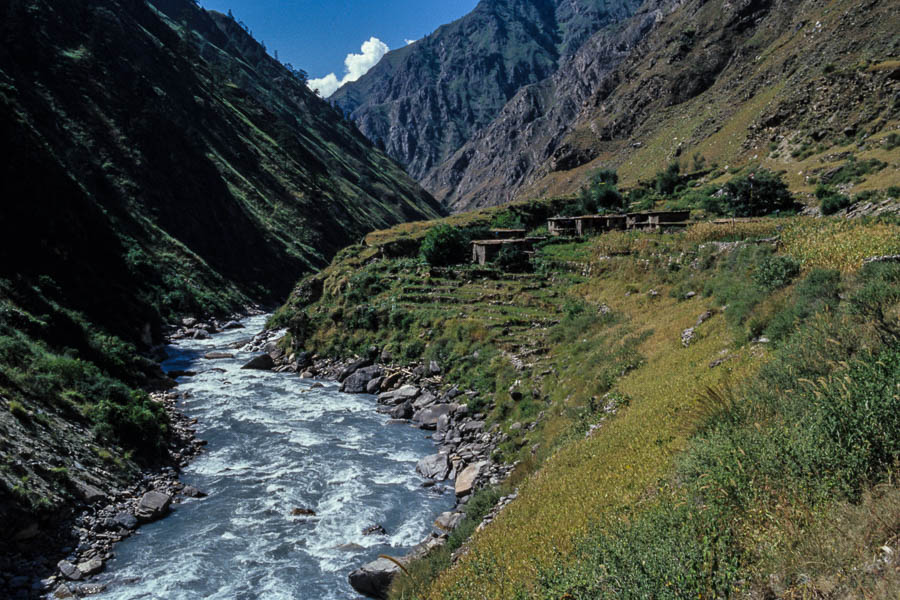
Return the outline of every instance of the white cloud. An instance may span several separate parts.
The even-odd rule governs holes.
[[[345,74],[341,80],[333,73],[321,78],[308,80],[308,88],[318,91],[320,96],[327,98],[331,95],[341,86],[346,83],[358,80],[363,75],[376,65],[389,50],[388,46],[376,37],[372,37],[361,45],[361,54],[348,54],[345,60]]]

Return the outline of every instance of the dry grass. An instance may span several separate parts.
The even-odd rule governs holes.
[[[521,488],[519,498],[503,512],[496,522],[473,538],[470,551],[455,568],[443,574],[429,592],[429,598],[509,598],[519,591],[532,591],[538,567],[570,554],[576,541],[595,523],[651,492],[671,474],[674,457],[683,450],[696,426],[699,412],[693,410],[703,389],[719,384],[723,378],[740,379],[755,371],[759,363],[750,353],[741,353],[717,370],[706,367],[731,341],[724,319],[714,318],[706,323],[697,342],[685,350],[680,343],[680,332],[693,324],[702,307],[693,303],[680,303],[661,297],[654,301],[652,323],[642,317],[647,314],[646,298],[621,293],[627,283],[594,280],[581,289],[589,302],[602,302],[631,316],[634,334],[645,338],[638,349],[646,362],[620,380],[615,390],[631,398],[630,405],[603,426],[600,434],[562,446]],[[576,376],[556,383],[562,391],[589,389]],[[582,373],[580,379],[590,379],[592,373]]]
[[[837,269],[843,272],[848,272],[858,269],[866,258],[883,255],[900,254],[900,225],[892,224],[865,224],[858,221],[839,219],[795,219],[786,224],[782,233],[782,241],[785,253],[803,262],[805,267],[816,267]]]

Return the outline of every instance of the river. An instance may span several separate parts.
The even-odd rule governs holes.
[[[404,424],[390,424],[387,416],[376,413],[373,396],[340,394],[336,382],[321,381],[325,388],[313,389],[314,380],[302,380],[295,375],[239,369],[253,355],[233,350],[229,346],[263,328],[264,316],[245,320],[246,329],[217,334],[211,340],[188,340],[171,345],[164,369],[197,371],[197,376],[181,378],[179,389],[190,397],[180,401],[183,413],[198,418],[198,438],[209,441],[206,450],[184,470],[181,480],[210,495],[176,505],[171,516],[140,528],[137,534],[117,545],[104,573],[95,581],[108,584],[106,591],[94,597],[106,600],[251,599],[329,600],[359,597],[347,583],[347,572],[380,554],[401,555],[426,536],[436,515],[454,506],[453,490],[425,489],[414,469],[418,459],[436,451],[424,432]],[[205,360],[203,354],[215,350],[235,353],[235,359]],[[376,524],[384,526],[386,535],[363,535],[364,528]],[[315,510],[316,517],[291,516],[295,507]]]

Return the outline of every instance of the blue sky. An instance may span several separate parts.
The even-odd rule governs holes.
[[[401,46],[408,40],[424,37],[441,25],[454,20],[473,10],[478,0],[340,0],[336,1],[284,0],[200,0],[200,4],[206,8],[226,13],[230,8],[237,19],[247,24],[255,38],[265,43],[271,55],[277,49],[280,60],[306,70],[311,78],[320,78],[334,72],[338,83],[346,75],[345,59],[352,53],[361,57],[350,61],[357,73],[366,70],[384,51],[384,44],[392,50]],[[365,51],[360,49],[368,41]]]

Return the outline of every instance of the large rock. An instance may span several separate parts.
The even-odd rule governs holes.
[[[455,483],[455,492],[457,497],[465,496],[472,492],[477,479],[486,463],[480,462],[468,465],[457,477]]]
[[[399,566],[392,561],[382,558],[366,564],[350,573],[348,578],[351,587],[359,593],[369,597],[382,599],[387,597],[387,592],[392,580],[400,570]]]
[[[366,386],[366,393],[371,394],[378,394],[381,388],[381,385],[384,380],[384,377],[376,377],[368,382]]]
[[[338,381],[342,382],[360,369],[372,365],[373,363],[372,359],[368,358],[364,358],[353,362],[343,369],[338,376]]]
[[[77,581],[82,579],[83,575],[81,571],[74,565],[68,561],[64,560],[58,561],[57,567],[64,577],[70,580]]]
[[[261,370],[272,370],[275,366],[275,360],[268,354],[263,354],[255,357],[241,367],[242,369]]]
[[[416,466],[416,471],[425,478],[443,481],[447,476],[450,470],[449,462],[445,454],[435,454],[421,459]]]
[[[382,369],[376,365],[359,369],[345,379],[341,386],[341,392],[356,394],[361,393],[365,393],[369,382],[382,375]]]
[[[400,404],[405,402],[414,400],[420,394],[420,390],[418,387],[411,385],[405,385],[397,390],[381,393],[378,397],[378,402],[382,404],[387,404],[391,405]]]
[[[416,412],[413,417],[413,421],[418,424],[420,428],[428,430],[436,430],[440,417],[449,415],[451,411],[451,407],[445,403],[439,405],[432,405]]]
[[[159,518],[165,515],[168,511],[172,499],[170,495],[156,491],[151,491],[144,494],[135,510],[135,516],[139,519],[145,521],[151,521]]]
[[[95,558],[78,564],[77,568],[82,572],[84,576],[91,576],[96,574],[103,570],[104,564],[101,560]]]
[[[456,528],[463,519],[465,515],[461,512],[447,511],[448,512],[441,513],[434,522],[434,526],[444,532],[449,532]]]
[[[107,497],[103,491],[92,485],[77,479],[72,479],[72,481],[76,494],[84,501],[89,504],[106,499]]]
[[[222,352],[218,351],[212,351],[214,352],[209,352],[204,355],[204,358],[208,360],[227,359],[231,359],[235,356],[231,353]]]
[[[414,411],[411,402],[406,402],[390,409],[389,413],[392,419],[408,419],[412,416]]]
[[[425,391],[421,394],[415,401],[413,405],[416,410],[419,410],[428,406],[436,402],[437,399],[435,395],[430,392]]]

